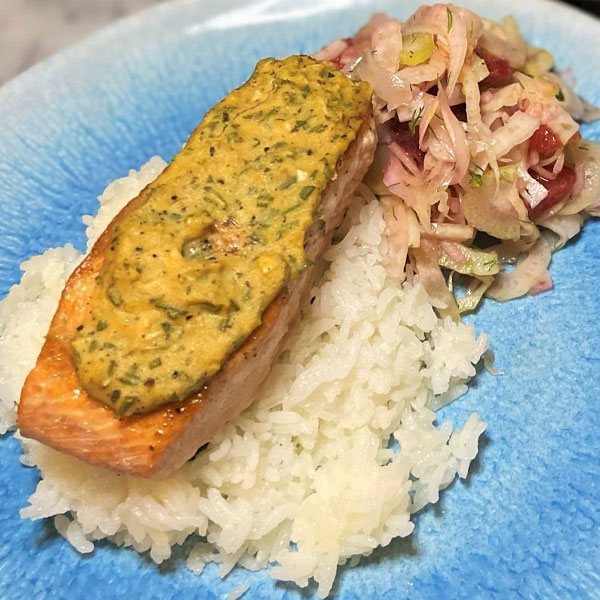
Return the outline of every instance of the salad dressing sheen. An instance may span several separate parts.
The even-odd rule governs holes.
[[[141,193],[143,203],[116,226],[86,321],[79,325],[72,346],[73,360],[82,386],[94,397],[112,407],[122,416],[148,411],[164,403],[184,399],[202,386],[205,380],[219,370],[225,358],[243,342],[261,322],[263,312],[284,287],[308,265],[303,248],[306,231],[319,217],[320,193],[335,175],[336,165],[358,133],[372,93],[366,83],[353,83],[331,65],[301,55],[282,60],[266,59],[259,62],[251,79],[210,110],[171,165]]]

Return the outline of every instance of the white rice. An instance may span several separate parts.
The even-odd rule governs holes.
[[[247,592],[249,588],[249,584],[243,583],[245,584],[241,584],[232,590],[227,594],[226,600],[237,600],[243,596]]]
[[[171,556],[172,547],[196,533],[199,537],[188,558],[188,568],[199,575],[208,562],[218,562],[223,577],[237,564],[255,571],[272,565],[271,576],[305,586],[311,577],[318,582],[321,598],[329,593],[339,564],[358,565],[359,558],[399,536],[409,536],[414,527],[410,515],[439,498],[439,492],[457,476],[465,478],[485,426],[474,413],[458,431],[448,422],[436,427],[434,410],[463,394],[488,341],[483,334],[477,339],[471,326],[438,318],[419,283],[401,285],[385,269],[386,244],[381,210],[376,201],[357,200],[351,211],[349,233],[327,253],[330,264],[301,320],[253,406],[225,427],[205,452],[163,482],[121,476],[90,466],[33,441],[21,438],[24,465],[37,466],[43,478],[20,516],[32,519],[54,517],[56,529],[81,553],[92,552],[94,540],[108,538],[118,545],[132,546],[158,563]],[[33,366],[66,278],[82,257],[69,245],[24,262],[22,284],[13,287],[0,309],[0,432],[14,426],[16,402],[27,371]],[[97,217],[84,217],[91,245],[117,211],[164,168],[164,161],[154,158],[139,171],[111,184],[101,198]],[[395,439],[402,449],[396,453],[387,446]]]

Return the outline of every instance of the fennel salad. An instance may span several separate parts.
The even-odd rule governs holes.
[[[450,3],[422,7],[404,23],[379,12],[351,38],[335,40],[316,55],[330,61],[352,77],[368,82],[374,90],[374,109],[380,138],[376,156],[365,183],[384,205],[390,258],[400,279],[418,277],[443,316],[455,317],[476,307],[484,295],[503,301],[553,288],[548,267],[553,253],[579,232],[586,218],[600,214],[600,145],[579,135],[579,124],[599,118],[600,111],[576,94],[570,71],[556,72],[553,55],[526,42],[511,15],[496,23]]]

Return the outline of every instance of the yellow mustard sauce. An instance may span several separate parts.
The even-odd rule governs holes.
[[[72,355],[81,384],[93,397],[113,407],[119,417],[144,412],[163,404],[183,399],[200,389],[206,379],[218,371],[226,358],[260,325],[263,312],[284,287],[307,266],[303,247],[306,230],[319,216],[321,192],[336,175],[336,165],[358,133],[369,107],[371,92],[366,84],[352,82],[331,65],[301,55],[281,60],[267,59],[260,61],[250,79],[210,110],[166,171],[142,192],[143,202],[116,226],[92,301],[90,315],[78,328],[72,344]]]

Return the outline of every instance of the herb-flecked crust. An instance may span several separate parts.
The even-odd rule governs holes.
[[[112,407],[119,416],[133,415],[190,396],[218,371],[228,355],[237,349],[260,324],[268,304],[309,265],[304,248],[307,229],[322,216],[321,192],[336,175],[337,166],[363,124],[371,93],[366,84],[353,83],[329,64],[303,56],[293,56],[283,60],[265,59],[259,63],[251,79],[210,110],[166,171],[142,192],[138,206],[115,226],[88,313],[76,329],[71,354],[82,386],[94,397]]]

